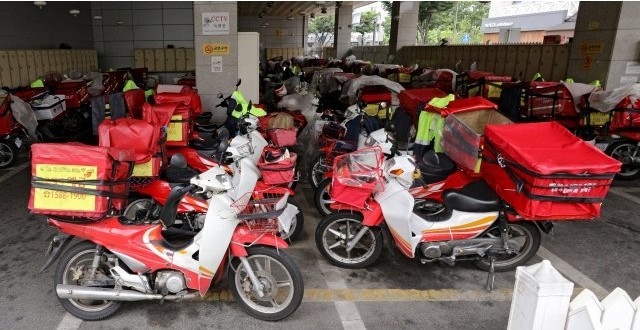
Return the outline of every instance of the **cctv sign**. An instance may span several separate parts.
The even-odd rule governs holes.
[[[203,35],[229,35],[230,19],[229,12],[202,12],[202,25]]]

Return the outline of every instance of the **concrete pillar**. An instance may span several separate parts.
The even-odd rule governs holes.
[[[308,16],[306,14],[301,16],[302,26],[302,48],[304,48],[304,53],[307,54],[308,48],[308,44],[307,40],[309,32],[308,33],[308,28],[309,20]]]
[[[416,39],[418,20],[419,8],[420,2],[414,1],[394,1],[392,4],[392,15],[389,45],[389,54],[395,55],[403,46],[412,46],[416,44]]]
[[[640,3],[615,1],[609,2],[581,2],[577,17],[575,32],[570,54],[567,76],[579,82],[589,82],[597,79],[603,82],[608,90],[627,83],[637,82],[640,77],[638,62],[640,58],[640,22],[637,18],[637,14],[640,10]]]
[[[226,118],[225,109],[215,108],[219,101],[215,96],[220,92],[227,95],[235,89],[235,83],[238,77],[238,25],[237,4],[235,1],[231,2],[196,2],[194,4],[194,44],[195,48],[197,87],[205,110],[214,112],[212,121],[217,122],[223,122]],[[229,13],[229,29],[228,34],[218,35],[205,35],[203,32],[203,13],[220,13],[218,12]],[[207,44],[226,44],[230,47],[227,55],[214,55],[222,57],[222,72],[212,72],[212,56],[204,54],[203,47]]]
[[[334,47],[337,59],[341,59],[347,54],[351,47],[350,43],[351,41],[351,34],[352,30],[351,26],[352,22],[352,17],[353,5],[343,5],[339,7],[341,8],[336,8],[335,12]]]

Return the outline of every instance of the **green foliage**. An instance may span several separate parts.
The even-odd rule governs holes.
[[[360,18],[360,22],[354,26],[353,31],[361,34],[364,41],[364,34],[373,32],[376,28],[376,22],[378,19],[379,15],[376,11],[370,10],[362,13]]]
[[[458,44],[462,43],[462,36],[466,34],[470,35],[470,43],[482,43],[483,34],[480,30],[482,19],[488,17],[489,8],[489,4],[471,1],[451,2],[451,8],[445,11],[433,13],[426,37],[426,43],[431,44],[437,43],[444,38],[453,44]]]
[[[387,45],[389,43],[391,26],[391,16],[389,15],[385,17],[385,20],[382,25],[383,25],[383,29],[384,35],[383,40],[383,44]]]
[[[309,33],[313,34],[320,46],[324,46],[328,44],[331,39],[330,36],[334,33],[335,23],[333,15],[320,15],[310,19],[308,25],[308,29]]]

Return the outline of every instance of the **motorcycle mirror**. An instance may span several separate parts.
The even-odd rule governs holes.
[[[221,141],[225,141],[229,139],[230,134],[227,128],[226,127],[222,127],[217,130],[217,138]]]
[[[218,93],[217,96],[217,97],[221,99],[224,98],[223,94],[222,93]]]
[[[241,78],[238,78],[237,82],[235,86],[238,87],[240,86],[242,81]]]
[[[170,162],[170,166],[178,168],[183,168],[181,169],[187,168],[187,162],[184,156],[180,153],[176,153],[171,157]]]
[[[386,109],[387,107],[387,103],[385,102],[381,102],[379,105],[379,109]]]

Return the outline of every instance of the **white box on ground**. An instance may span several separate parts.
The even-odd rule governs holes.
[[[30,104],[35,114],[36,120],[49,120],[54,118],[66,110],[65,95],[48,95],[45,97],[41,98],[31,101]]]
[[[626,292],[619,288],[615,288],[608,296],[602,300],[602,305],[604,308],[602,315],[602,324],[605,329],[631,329],[635,311],[634,303]]]
[[[592,291],[585,289],[577,296],[572,300],[569,306],[569,314],[567,319],[566,330],[599,330],[604,329],[600,321],[604,308],[598,299]]]
[[[548,260],[544,260],[540,263],[526,267],[518,267],[516,271],[516,280],[511,307],[508,325],[508,330],[529,330],[533,329],[556,330],[564,330],[571,296],[573,291],[574,284],[562,276],[551,264]]]

